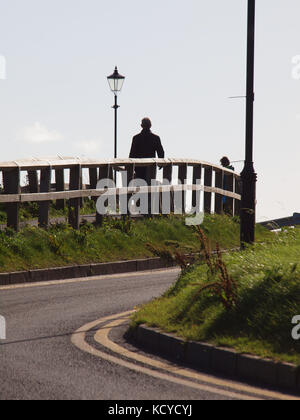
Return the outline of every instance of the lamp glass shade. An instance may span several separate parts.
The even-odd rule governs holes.
[[[110,76],[107,77],[109,83],[110,89],[116,94],[121,91],[122,88],[125,80],[125,77],[119,74],[117,67],[116,66],[114,73]]]

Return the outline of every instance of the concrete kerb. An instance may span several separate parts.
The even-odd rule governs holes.
[[[24,272],[13,272],[9,273],[9,284],[21,284],[26,283],[29,281],[30,277],[30,272],[22,271]]]
[[[166,264],[160,257],[151,258],[103,263],[97,263],[85,265],[79,265],[60,267],[56,267],[44,269],[40,269],[7,273],[0,273],[0,286],[49,281],[65,280],[75,278],[81,278],[94,276],[126,273],[152,270],[175,267],[176,263],[170,264]]]
[[[227,375],[236,378],[253,381],[258,383],[299,393],[300,391],[300,368],[294,365],[285,363],[281,363],[245,354],[240,354],[233,350],[225,348],[220,348],[206,343],[192,342],[188,342],[181,339],[172,334],[162,333],[158,328],[150,328],[144,325],[140,325],[135,329],[130,331],[129,340],[134,342],[134,344],[150,351],[175,361],[179,361],[196,368]]]
[[[5,285],[5,286],[10,284],[10,273],[0,273],[0,285]]]
[[[75,278],[82,278],[101,275],[117,274],[168,268],[175,265],[167,265],[159,258],[149,258],[147,259],[132,260],[107,263],[99,263],[83,265],[59,267],[7,273],[0,273],[0,286],[49,281],[65,280]]]

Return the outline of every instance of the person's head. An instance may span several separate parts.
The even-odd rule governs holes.
[[[148,130],[150,130],[152,126],[152,123],[150,119],[148,118],[143,118],[141,125],[142,128]]]
[[[230,165],[230,159],[229,161],[228,157],[224,156],[220,161],[222,166],[225,167],[231,166]]]

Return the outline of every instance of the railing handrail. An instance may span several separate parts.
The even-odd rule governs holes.
[[[162,213],[164,193],[169,193],[170,205],[168,212],[174,213],[179,204],[179,209],[183,214],[192,203],[192,208],[201,211],[200,206],[207,213],[213,212],[218,213],[226,212],[233,215],[238,215],[240,210],[241,192],[240,175],[232,170],[200,160],[192,159],[122,159],[102,160],[83,158],[57,156],[37,159],[27,159],[10,162],[0,162],[0,170],[3,178],[4,190],[0,197],[0,203],[6,203],[7,222],[8,226],[18,230],[19,226],[19,207],[21,203],[30,202],[37,202],[39,206],[39,225],[45,227],[49,226],[49,210],[51,201],[56,201],[56,206],[60,209],[65,208],[66,200],[69,200],[69,222],[75,229],[79,228],[80,220],[80,208],[83,198],[89,197],[96,201],[102,194],[115,195],[120,206],[129,205],[129,201],[133,194],[156,194],[155,201],[158,205],[160,214]],[[147,167],[145,187],[130,184],[138,167]],[[116,180],[117,172],[123,172],[121,189],[118,185],[106,185],[109,188],[97,189],[98,181],[103,179]],[[28,178],[28,187],[21,188],[21,172],[27,172]],[[89,183],[83,185],[83,170],[89,170]],[[157,168],[162,168],[164,183],[159,182]],[[65,170],[69,171],[69,183],[65,184]],[[97,220],[100,225],[103,215],[97,215]],[[55,172],[55,184],[52,183],[52,176]],[[192,176],[188,173],[188,168],[192,168]],[[178,175],[172,170],[177,167]],[[178,205],[177,197],[181,198]],[[190,191],[190,196],[184,193]]]
[[[163,167],[170,165],[170,164],[175,166],[182,165],[195,166],[200,165],[204,168],[212,168],[216,171],[222,171],[239,176],[236,172],[218,165],[210,163],[205,161],[193,159],[183,159],[173,158],[161,159],[157,158],[145,159],[114,159],[102,160],[74,157],[60,157],[56,157],[15,160],[17,161],[0,162],[0,171],[5,171],[18,168],[22,171],[34,170],[38,170],[50,167],[53,169],[67,169],[79,165],[84,169],[106,166],[108,165],[114,168],[125,165],[146,166],[153,164]]]
[[[108,196],[113,195],[119,196],[123,195],[141,193],[161,193],[168,192],[201,191],[209,193],[214,193],[238,200],[242,199],[241,198],[240,194],[213,187],[209,187],[200,185],[198,186],[189,184],[180,185],[139,187],[122,187],[103,189],[92,189],[72,190],[59,192],[39,193],[2,194],[0,194],[0,203],[15,203],[36,202],[51,201],[65,199],[83,198],[94,197],[99,197],[104,194]]]

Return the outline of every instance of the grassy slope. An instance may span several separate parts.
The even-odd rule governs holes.
[[[300,269],[297,265],[300,259],[300,229],[288,230],[270,238],[266,235],[264,244],[260,244],[243,252],[236,252],[224,257],[230,274],[236,281],[238,285],[238,301],[234,310],[226,311],[219,298],[210,290],[203,291],[195,297],[196,287],[195,282],[203,284],[207,281],[207,268],[206,264],[199,264],[181,275],[177,283],[162,297],[142,307],[140,311],[135,315],[133,325],[146,322],[149,326],[157,326],[169,332],[175,332],[186,339],[210,342],[214,344],[234,348],[241,352],[255,354],[261,356],[295,363],[300,365],[300,341],[293,340],[291,336],[292,325],[291,321],[294,316],[300,314]]]
[[[0,271],[4,272],[73,264],[80,264],[96,262],[102,262],[149,257],[153,255],[146,245],[150,241],[153,245],[171,244],[183,251],[192,251],[198,248],[198,242],[193,230],[186,226],[182,217],[169,216],[171,217],[159,217],[152,219],[139,220],[128,223],[107,219],[102,228],[97,229],[88,224],[84,225],[80,231],[75,231],[66,225],[54,226],[47,231],[31,227],[27,227],[17,234],[10,230],[0,233]],[[239,224],[232,219],[213,216],[207,216],[204,225],[214,243],[222,230],[221,246],[225,248],[238,246],[239,240]],[[260,234],[262,241],[270,234],[262,230]]]

